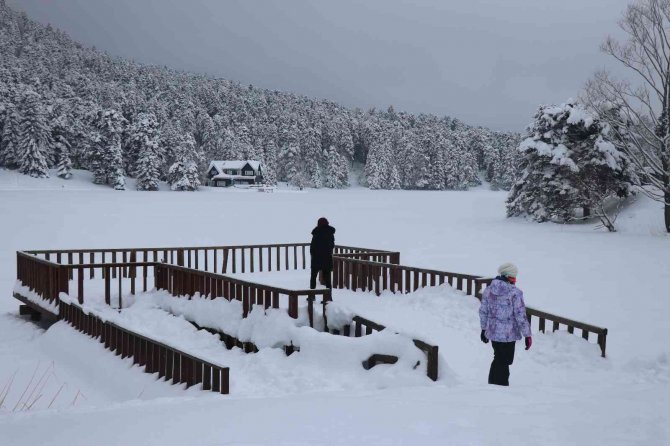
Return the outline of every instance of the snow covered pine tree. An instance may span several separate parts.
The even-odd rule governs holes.
[[[193,157],[196,152],[195,147],[196,142],[192,135],[188,134],[179,137],[177,141],[177,145],[174,149],[174,155],[175,161],[170,167],[168,173],[167,180],[173,191],[193,191],[198,190],[200,183],[198,170],[196,161]]]
[[[137,180],[136,190],[149,191],[154,191],[158,190],[160,175],[161,156],[159,142],[158,126],[155,116],[151,113],[141,113],[136,116],[129,130],[130,134],[130,142],[128,151],[134,152],[136,159],[136,163],[132,170]]]
[[[111,182],[115,190],[125,190],[125,180],[123,168],[123,161],[121,143],[121,137],[126,121],[120,113],[113,109],[107,110],[99,110],[96,115],[95,122],[96,131],[92,137],[94,143],[90,156],[91,167],[94,174],[94,182],[97,184],[108,184]]]
[[[20,118],[19,123],[18,160],[20,172],[38,178],[44,178],[49,176],[47,158],[47,154],[51,148],[52,143],[50,130],[47,124],[46,118],[39,94],[31,90],[27,90],[23,94],[19,109]]]
[[[607,126],[602,126],[596,115],[574,101],[569,101],[564,104],[540,107],[529,129],[529,136],[521,142],[519,149],[523,154],[520,177],[514,185],[507,200],[507,216],[526,215],[539,222],[550,220],[563,222],[575,219],[577,209],[584,209],[585,215],[595,206],[604,211],[605,201],[611,198],[623,198],[629,194],[631,177],[626,157],[609,140],[609,130]]]

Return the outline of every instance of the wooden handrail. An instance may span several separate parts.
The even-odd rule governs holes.
[[[474,280],[482,278],[481,276],[437,270],[418,267],[414,267],[405,265],[399,265],[373,261],[356,259],[351,259],[341,255],[336,254],[332,257],[355,261],[357,264],[373,266],[383,266],[392,269],[399,269],[405,271],[439,275],[448,275],[455,278],[470,279]]]
[[[75,328],[102,342],[106,348],[123,357],[132,357],[134,363],[145,367],[145,373],[157,373],[168,380],[172,379],[174,383],[184,383],[189,387],[196,384],[202,384],[202,390],[208,390],[224,394],[229,394],[229,368],[197,357],[182,350],[148,337],[109,321],[104,321],[98,316],[89,312],[84,312],[82,308],[73,303],[62,303],[59,309],[59,316]]]
[[[200,269],[198,262],[198,254],[205,250],[204,267],[207,268],[207,251],[223,249],[222,258],[225,273],[228,251],[232,253],[232,273],[236,272],[235,251],[241,249],[241,271],[245,271],[245,250],[249,249],[250,272],[254,272],[254,249],[258,249],[259,272],[263,270],[263,249],[267,249],[267,271],[272,270],[271,251],[276,248],[274,258],[276,269],[280,270],[281,258],[279,248],[284,248],[284,269],[298,269],[297,247],[302,247],[302,267],[305,268],[305,248],[309,243],[286,243],[281,244],[192,247],[68,250],[17,251],[17,277],[48,301],[57,302],[58,293],[67,291],[75,270],[90,269],[92,279],[97,268],[111,273],[114,278],[119,274],[119,290],[121,286],[121,274],[134,280],[136,268],[142,268],[146,288],[146,267],[166,267],[189,274],[216,280],[224,280],[232,284],[290,296],[290,313],[297,317],[297,296],[324,295],[324,301],[331,299],[330,290],[294,290],[262,284]],[[482,288],[493,280],[481,276],[399,265],[399,252],[337,245],[334,257],[334,287],[373,290],[378,294],[385,289],[410,293],[421,287],[439,285],[447,281],[458,288],[481,299]],[[582,330],[582,337],[588,340],[590,333],[597,334],[602,356],[605,357],[607,329],[532,308],[527,306],[527,318],[538,317],[540,331],[546,331],[546,321],[552,321],[554,332],[562,324],[567,326],[568,332],[573,333],[576,328]],[[146,261],[150,252],[156,261],[159,253],[168,254],[173,261],[175,256],[178,264]],[[389,263],[355,258],[375,256],[389,257]],[[95,263],[94,253],[103,253],[103,263]],[[78,274],[78,287],[80,294],[83,289],[82,275]],[[289,247],[294,247],[293,263],[289,262]],[[104,262],[105,253],[112,253],[112,262]],[[139,262],[135,261],[137,253],[142,253],[145,261]],[[116,255],[121,251],[123,262],[115,262]],[[84,254],[89,254],[89,263],[83,263]],[[191,256],[193,250],[197,253],[191,265]],[[49,258],[51,254],[56,254],[56,263]],[[79,263],[74,263],[74,254],[78,254]],[[214,251],[214,263],[218,259]],[[67,263],[61,262],[67,255]],[[38,258],[43,253],[47,258]],[[131,288],[134,294],[134,281]],[[125,261],[129,254],[130,261]],[[106,284],[110,279],[106,276]]]
[[[153,265],[159,265],[166,268],[185,272],[197,275],[218,279],[222,279],[232,283],[249,286],[283,294],[297,294],[302,295],[313,294],[322,295],[326,294],[331,290],[323,289],[301,289],[295,290],[283,288],[262,284],[248,280],[241,279],[221,274],[198,270],[193,269],[177,265],[166,263],[157,263]]]
[[[48,250],[22,250],[22,252],[33,255],[42,254],[66,254],[71,253],[75,254],[84,253],[120,252],[143,251],[151,252],[152,251],[179,250],[198,250],[229,249],[252,248],[264,248],[268,247],[272,248],[289,246],[290,247],[309,246],[310,242],[300,242],[296,243],[277,243],[265,244],[233,245],[191,246],[150,247],[136,248],[103,248],[81,249],[64,249],[60,250],[56,249]],[[393,253],[392,251],[339,245],[335,245],[335,249],[349,249],[364,252]]]
[[[427,364],[427,375],[432,381],[437,381],[439,373],[438,346],[432,345],[417,339],[412,339],[413,342],[417,348],[423,351],[426,356]],[[355,323],[355,328],[354,332],[356,337],[362,336],[361,326],[366,326],[366,335],[371,334],[373,330],[376,331],[382,331],[387,328],[383,325],[357,315],[352,318],[352,322]]]
[[[252,248],[264,248],[268,247],[272,248],[290,246],[309,246],[309,243],[290,243],[268,244],[238,245],[212,246],[196,246],[174,247],[156,247],[134,248],[104,248],[82,249],[50,250],[24,250],[23,252],[30,254],[60,254],[74,253],[72,254],[85,253],[120,252],[128,252],[135,251],[139,252],[144,251],[150,252],[154,251],[177,250],[200,250]]]

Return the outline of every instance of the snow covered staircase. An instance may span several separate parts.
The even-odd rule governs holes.
[[[209,362],[178,349],[142,335],[109,321],[104,320],[95,314],[86,310],[73,302],[68,303],[61,301],[59,308],[59,317],[78,330],[100,341],[106,348],[122,358],[131,357],[134,363],[144,368],[146,373],[157,373],[159,377],[176,384],[183,383],[188,387],[200,384],[202,390],[211,391],[223,394],[228,394],[230,389],[229,368]]]
[[[257,307],[266,310],[285,308],[288,316],[297,320],[299,301],[306,300],[310,327],[315,326],[315,317],[323,330],[328,331],[325,307],[332,299],[331,290],[290,290],[246,281],[219,273],[304,269],[308,263],[305,243],[238,246],[173,248],[64,250],[17,252],[17,281],[13,296],[23,303],[22,312],[30,314],[33,319],[64,320],[78,330],[100,340],[107,348],[123,358],[130,357],[148,373],[153,373],[174,383],[185,383],[187,387],[199,385],[204,389],[227,394],[230,388],[228,367],[200,358],[193,354],[139,333],[109,319],[112,314],[120,315],[123,309],[132,304],[136,294],[154,289],[163,290],[176,298],[190,299],[198,295],[213,299],[221,296],[228,302],[241,302],[240,315],[244,319]],[[251,341],[243,341],[218,329],[201,325],[195,320],[185,319],[198,329],[217,334],[227,348],[239,347],[249,354],[259,350]],[[335,253],[343,255],[373,251],[378,261],[397,261],[399,254],[385,251],[338,246]],[[288,344],[284,349],[287,355],[298,349]],[[94,309],[101,305],[107,309],[107,315]],[[318,302],[321,314],[316,317],[315,307]],[[438,376],[435,365],[434,380]]]

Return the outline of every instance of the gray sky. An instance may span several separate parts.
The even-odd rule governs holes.
[[[504,130],[523,130],[539,104],[557,102],[576,96],[586,79],[597,69],[617,66],[597,49],[607,34],[619,35],[616,23],[629,0],[283,0],[7,0],[37,20],[62,29],[84,45],[93,45],[114,55],[133,58],[138,61],[205,73],[263,87],[334,100],[351,107],[386,107],[392,103],[397,110],[451,115],[469,123]]]

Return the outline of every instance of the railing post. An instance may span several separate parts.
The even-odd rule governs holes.
[[[308,313],[309,325],[312,329],[314,326],[313,320],[314,314],[314,306],[315,296],[314,292],[310,292],[310,293],[307,298],[308,306]]]
[[[298,298],[297,294],[293,293],[288,294],[289,300],[289,304],[288,313],[291,318],[297,319],[298,317]]]
[[[84,300],[84,271],[81,265],[78,269],[77,275],[78,275],[77,279],[78,287],[78,296],[77,294],[79,304],[83,304]]]
[[[606,356],[606,347],[607,329],[605,329],[600,333],[598,335],[598,344],[600,347],[601,351],[601,355],[604,359]]]

